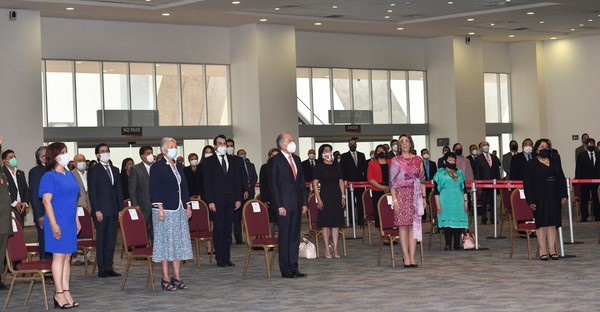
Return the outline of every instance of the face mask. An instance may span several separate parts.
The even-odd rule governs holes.
[[[296,149],[296,145],[293,141],[289,143],[287,147],[287,151],[290,153],[295,153]]]
[[[539,151],[538,154],[541,158],[547,158],[549,155],[549,149],[543,149]]]
[[[380,158],[385,158],[385,154],[384,152],[381,152],[377,153],[377,158],[382,159]]]
[[[596,149],[596,151],[600,151],[600,146],[597,146]]]
[[[475,149],[471,151],[471,153],[473,156],[477,156],[478,154],[478,150]]]
[[[192,159],[190,162],[191,165],[193,166],[197,166],[198,164],[198,160],[196,159]]]
[[[350,145],[349,148],[351,152],[355,152],[357,147],[355,146],[357,145]]]
[[[240,156],[245,162],[246,158],[246,155],[240,155]]]
[[[523,149],[524,152],[528,154],[531,154],[532,152],[532,146],[525,146]]]
[[[154,156],[151,154],[146,156],[146,161],[149,163],[153,163],[154,161]]]
[[[226,147],[226,153],[229,155],[233,155],[234,151],[234,148],[232,147]]]
[[[518,146],[516,145],[512,145],[511,144],[510,149],[512,152],[516,152],[518,150]]]
[[[59,161],[58,161],[60,165],[66,168],[67,167],[69,163],[71,158],[68,153],[64,153],[64,154],[59,155]]]
[[[77,165],[77,169],[81,171],[85,170],[86,168],[86,163],[84,162],[78,162]]]
[[[14,156],[13,158],[9,160],[8,164],[12,167],[17,167],[17,160]]]
[[[341,158],[337,158],[336,160],[339,164],[341,162]]]
[[[461,156],[463,153],[463,149],[457,149],[456,148],[455,153],[457,156]]]
[[[586,140],[582,140],[583,145],[587,145],[588,141],[588,139],[584,139]]]
[[[218,146],[216,150],[217,154],[221,155],[225,155],[226,151],[226,150],[225,146]]]
[[[375,154],[370,154],[370,158],[373,159],[375,159]]]
[[[167,151],[167,156],[172,159],[175,159],[177,155],[177,149],[175,148],[169,148]]]
[[[447,163],[446,162],[445,167],[452,170],[456,170],[457,166],[456,168],[456,164]]]
[[[398,145],[392,145],[392,150],[395,152],[399,151],[398,150]]]
[[[594,151],[595,151],[596,147],[594,146],[587,146],[587,150],[591,152]]]
[[[490,150],[489,146],[484,146],[483,145],[482,150],[484,153],[489,153],[489,148]]]
[[[323,153],[322,155],[323,159],[328,160],[326,161],[331,161],[332,157],[332,154],[330,153]]]
[[[429,154],[424,154],[422,157],[422,158],[427,160],[427,158],[428,160],[430,156],[429,155]]]
[[[314,154],[308,154],[308,156],[310,160],[314,160],[316,155]]]
[[[110,153],[108,152],[104,152],[106,153],[101,153],[100,156],[100,161],[104,163],[108,163],[110,159]]]
[[[210,153],[205,153],[204,156],[206,158],[210,157],[214,154]]]

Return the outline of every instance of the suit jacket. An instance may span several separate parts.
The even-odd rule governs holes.
[[[277,212],[279,208],[284,207],[287,211],[294,210],[301,211],[302,206],[308,206],[307,194],[308,194],[303,173],[301,169],[301,159],[296,155],[292,154],[297,173],[296,178],[294,181],[293,173],[289,162],[283,152],[281,152],[269,159],[271,170],[271,175],[269,180],[269,184],[271,195],[271,209]]]
[[[154,163],[150,168],[149,187],[149,196],[152,204],[162,203],[164,210],[177,210],[181,201],[185,210],[186,204],[190,201],[190,197],[185,176],[183,164],[175,161],[176,169],[179,173],[181,179],[180,183],[177,182],[177,178],[164,156],[162,159]]]
[[[513,157],[518,154],[513,155],[512,152],[507,152],[509,153],[504,154],[502,158],[502,167],[504,171],[506,174],[506,179],[509,180],[511,179],[511,162]]]
[[[242,163],[242,169],[246,174],[245,173],[246,180],[243,181],[247,191],[249,195],[248,199],[253,199],[255,195],[255,186],[258,181],[258,178],[254,163],[252,163],[244,160]],[[244,169],[244,165],[245,163],[245,167]]]
[[[28,176],[30,196],[30,204],[34,214],[34,219],[37,220],[45,215],[45,209],[41,199],[38,195],[39,191],[39,187],[42,177],[46,171],[44,165],[39,165],[29,170]]]
[[[11,215],[12,209],[11,204],[12,202],[10,194],[6,175],[5,174],[5,170],[0,170],[0,235],[7,235],[13,233],[12,228],[12,219]],[[0,167],[4,169],[4,165],[0,163]]]
[[[71,171],[75,177],[79,187],[79,192],[78,196],[77,205],[80,207],[84,207],[89,209],[90,205],[89,196],[88,192],[85,187],[84,183],[77,169],[76,169],[71,170]],[[89,174],[88,172],[88,176],[89,178]]]
[[[576,161],[579,154],[580,153],[587,150],[585,146],[584,145],[580,145],[580,146],[576,148],[575,153],[575,159]]]
[[[21,202],[28,203],[29,201],[29,191],[24,172],[18,168],[16,171],[16,175],[17,181],[14,180],[9,170],[6,166],[3,166],[2,169],[4,172],[7,179],[10,194],[11,198],[11,204],[17,200],[17,185],[18,187],[18,192],[20,196]]]
[[[111,182],[111,178],[103,165],[99,162],[88,170],[88,192],[92,216],[98,211],[102,212],[103,216],[117,216],[119,212],[123,207],[123,191],[118,168],[114,166],[110,165],[111,172],[114,179],[114,186]]]
[[[425,164],[423,164],[425,172],[425,177],[426,181],[428,181],[432,180],[437,171],[436,163],[430,160],[424,160],[424,162],[427,161],[429,162],[429,175],[427,175],[427,171],[425,169]]]
[[[203,168],[204,190],[206,197],[205,201],[207,204],[214,203],[218,209],[223,209],[225,205],[230,205],[233,210],[235,201],[243,201],[243,194],[246,189],[244,182],[244,175],[245,170],[241,167],[241,162],[236,159],[242,159],[231,155],[227,155],[228,166],[226,175],[223,171],[220,160],[218,159],[219,155],[215,154],[204,160]]]
[[[472,156],[474,155],[469,154],[469,155],[465,157],[470,161],[472,168],[473,172],[475,172],[476,168],[476,161],[477,157],[479,157],[480,156],[474,157]]]
[[[201,171],[201,167],[197,166],[195,171],[192,170],[192,166],[191,165],[184,168],[184,172],[186,177],[188,189],[190,196],[201,195],[201,191],[203,183],[202,178]]]
[[[314,178],[314,166],[311,165],[309,159],[308,159],[302,162],[302,169],[304,176],[304,181],[307,182],[312,182]],[[316,165],[317,159],[313,160],[314,164]]]
[[[131,170],[129,178],[129,190],[130,198],[132,206],[140,206],[142,211],[151,212],[152,206],[150,198],[150,181],[149,174],[143,162],[134,165]]]
[[[495,156],[491,153],[489,153],[492,160],[492,166],[490,167],[486,159],[485,154],[481,154],[475,159],[476,167],[474,171],[475,179],[480,180],[485,180],[500,179],[500,160]]]
[[[350,151],[342,154],[340,164],[343,175],[343,179],[347,181],[366,181],[367,175],[367,162],[364,154],[356,150],[357,164],[354,163],[354,159]]]
[[[597,158],[600,156],[600,152],[596,151],[593,152],[595,161],[593,164],[588,153],[587,149],[586,151],[578,154],[576,164],[576,170],[575,179],[596,179],[600,178],[600,160]]]
[[[271,198],[268,179],[269,179],[270,175],[270,165],[271,164],[267,163],[261,166],[259,175],[260,187],[260,197],[262,202],[266,204],[268,204],[271,202]]]
[[[528,164],[529,164],[525,156],[524,152],[520,152],[513,156],[511,160],[510,179],[513,180],[523,180],[527,169]]]

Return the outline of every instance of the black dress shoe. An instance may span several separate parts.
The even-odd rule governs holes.
[[[106,273],[108,277],[117,277],[121,276],[121,274],[116,272],[117,271],[111,270],[109,271],[105,271],[105,273]]]
[[[281,274],[283,278],[294,278],[297,276],[294,273],[290,272],[282,272]]]
[[[304,273],[301,273],[299,270],[295,269],[297,270],[293,270],[292,273],[293,275],[294,273],[295,277],[305,277],[308,275]]]
[[[244,244],[243,240],[237,240],[236,243],[238,245]]]
[[[226,266],[231,267],[235,266],[236,265],[229,260],[228,260],[226,261],[225,262]]]
[[[225,267],[227,266],[227,262],[225,262],[217,261],[217,266],[220,267]]]
[[[98,273],[98,277],[103,278],[107,278],[108,276],[107,272],[105,271],[99,271]]]

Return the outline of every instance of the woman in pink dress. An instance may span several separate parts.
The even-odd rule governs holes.
[[[404,267],[417,267],[415,255],[417,241],[422,241],[422,236],[421,217],[424,213],[426,205],[425,196],[426,192],[423,162],[422,158],[411,153],[414,148],[414,143],[411,137],[405,133],[399,136],[399,143],[402,153],[394,157],[391,161],[389,173],[390,185],[390,189],[393,202],[394,214],[394,224],[399,227],[400,242],[403,254]]]

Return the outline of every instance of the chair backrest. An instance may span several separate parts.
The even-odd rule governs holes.
[[[262,236],[266,236],[271,237],[269,221],[268,209],[265,204],[260,201],[256,200],[249,200],[244,204],[242,214],[243,212],[243,221],[248,242],[251,237]]]
[[[128,207],[132,206],[132,203],[130,199],[124,199],[123,202],[124,207]]]
[[[311,193],[311,194],[308,199],[308,214],[307,216],[309,221],[309,225],[311,230],[318,230],[318,207],[315,193]]]
[[[393,208],[391,204],[391,196],[389,193],[384,195],[379,199],[378,203],[380,223],[380,228],[381,232],[395,228],[394,223],[394,212]],[[388,200],[388,196],[390,196],[389,202]]]
[[[534,218],[533,212],[525,200],[520,197],[520,189],[514,189],[511,195],[511,203],[513,218],[515,225],[521,223],[528,221],[532,221]]]
[[[82,207],[78,207],[77,213],[77,217],[79,220],[81,228],[78,234],[78,239],[94,239],[95,232],[94,229],[94,225],[90,213],[87,209]]]
[[[506,215],[510,215],[512,214],[511,201],[511,196],[513,189],[509,189],[503,188],[504,189],[500,189],[501,197],[501,201],[503,208],[504,214]]]
[[[362,195],[363,211],[365,219],[369,221],[373,221],[374,219],[374,210],[372,196],[372,192],[369,190],[365,190]]]
[[[23,230],[21,224],[14,218],[11,219],[13,229],[13,233],[8,238],[6,253],[7,260],[10,269],[12,267],[11,263],[18,261],[26,261],[28,258],[26,246],[24,238]]]
[[[210,231],[209,209],[205,202],[201,200],[193,200],[192,205],[192,216],[188,219],[190,232],[206,231]],[[195,207],[196,205],[197,202],[197,208]]]
[[[430,215],[432,222],[437,224],[437,203],[435,199],[435,195],[433,190],[432,190],[429,195],[429,199]]]
[[[120,216],[120,225],[122,233],[124,244],[126,249],[130,247],[143,247],[148,245],[148,241],[146,229],[146,223],[142,214],[138,206],[132,207],[127,207],[121,211]]]
[[[262,198],[260,193],[256,194],[256,195],[254,199],[261,201],[262,201]]]

